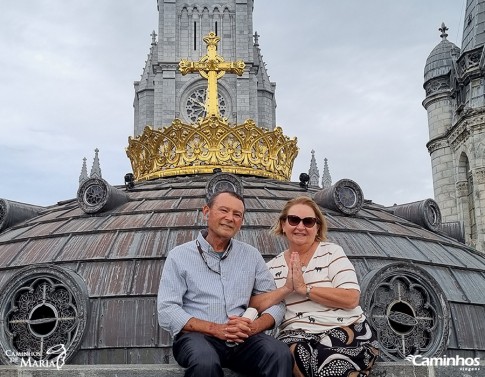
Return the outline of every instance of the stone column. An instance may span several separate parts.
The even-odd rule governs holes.
[[[477,235],[476,246],[477,250],[485,253],[485,167],[482,167],[477,168],[473,169],[474,188],[475,204],[475,211],[477,230]]]

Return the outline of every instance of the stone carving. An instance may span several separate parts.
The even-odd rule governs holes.
[[[478,68],[480,60],[481,54],[481,50],[482,49],[478,50],[466,52],[461,56],[459,61],[458,62],[458,68],[459,74],[461,77],[465,74],[472,70]]]
[[[428,82],[425,86],[426,96],[428,96],[436,92],[450,89],[450,81],[448,77],[440,77],[435,79]]]
[[[0,310],[3,321],[0,325],[0,361],[4,364],[17,364],[21,363],[20,357],[11,357],[7,355],[24,355],[34,361],[55,359],[56,354],[49,354],[48,350],[62,345],[67,352],[65,356],[68,360],[78,349],[87,324],[88,316],[88,297],[86,285],[80,276],[73,271],[51,265],[33,265],[22,270],[5,283],[0,295]]]
[[[459,146],[469,138],[470,134],[469,126],[467,122],[464,122],[455,127],[455,128],[452,132],[448,138],[449,143],[455,151],[459,148]]]
[[[436,151],[440,149],[444,148],[448,146],[448,142],[446,140],[442,139],[437,139],[439,140],[434,140],[429,142],[427,145],[428,151],[430,155],[434,153]]]
[[[485,167],[481,167],[483,168],[477,168],[475,171],[475,182],[478,184],[484,184],[485,182]]]
[[[443,292],[433,277],[424,270],[409,263],[398,263],[389,265],[374,271],[365,277],[362,285],[364,294],[363,300],[365,309],[372,327],[376,330],[378,339],[381,346],[381,357],[385,360],[393,361],[402,360],[409,355],[420,355],[427,357],[439,355],[446,349],[448,340],[450,312]]]
[[[463,197],[468,195],[468,182],[466,181],[459,181],[455,184],[457,195],[457,197]]]

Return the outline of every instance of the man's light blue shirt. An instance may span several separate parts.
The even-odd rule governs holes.
[[[247,244],[237,240],[231,240],[228,248],[220,258],[215,252],[200,232],[197,239],[208,264],[200,254],[195,240],[178,246],[170,251],[164,265],[159,288],[157,305],[159,324],[173,336],[177,335],[192,317],[217,323],[226,323],[230,315],[241,316],[248,306],[251,295],[274,290],[276,286],[263,258],[257,249]],[[275,319],[275,326],[279,325],[284,317],[285,305],[281,303],[267,309],[264,313],[270,314]]]

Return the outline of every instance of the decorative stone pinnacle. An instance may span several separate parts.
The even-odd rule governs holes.
[[[315,156],[315,152],[313,149],[311,152],[312,155],[310,165],[309,173],[308,173],[310,178],[309,183],[310,186],[317,187],[319,186],[319,180],[320,176],[318,167],[316,161]]]
[[[260,35],[257,32],[257,30],[254,34],[254,44],[255,46],[259,46],[259,39]]]
[[[324,188],[328,188],[332,186],[332,180],[329,169],[328,162],[327,158],[324,158],[324,169],[322,177],[322,187]]]
[[[90,178],[97,178],[101,179],[102,177],[98,153],[99,153],[99,149],[97,147],[95,150],[95,155],[93,163],[90,174]]]
[[[153,30],[151,34],[150,34],[152,38],[152,43],[150,44],[154,45],[156,44],[156,40],[157,34],[156,35],[155,30]]]
[[[87,172],[87,166],[86,162],[87,160],[84,156],[83,161],[83,163],[80,176],[79,179],[79,185],[80,185],[85,182],[85,181],[89,179]]]

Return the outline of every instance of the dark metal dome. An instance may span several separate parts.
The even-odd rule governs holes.
[[[438,92],[445,92],[450,90],[452,85],[450,78],[454,71],[454,65],[453,60],[459,58],[460,50],[456,45],[446,39],[448,35],[447,32],[448,29],[443,22],[440,28],[442,40],[432,51],[428,56],[424,70],[424,82],[423,86],[427,96],[435,94]]]
[[[298,184],[248,176],[236,176],[218,173],[161,179],[145,182],[127,190],[123,187],[115,188],[100,180],[83,182],[77,198],[47,208],[28,219],[4,229],[0,234],[0,309],[3,321],[0,328],[0,355],[8,349],[23,350],[62,342],[68,349],[69,362],[77,364],[128,363],[171,363],[171,339],[157,324],[156,299],[160,275],[168,251],[178,244],[191,240],[205,224],[201,210],[208,192],[229,187],[243,192],[246,204],[245,224],[237,237],[259,248],[267,260],[285,249],[285,240],[270,234],[269,230],[287,200],[300,195],[316,196],[329,221],[329,238],[342,246],[355,266],[362,288],[362,305],[383,346],[383,359],[400,361],[409,354],[479,356],[485,355],[485,294],[485,257],[448,236],[430,230],[396,215],[392,210],[365,200],[358,184],[349,180],[341,180],[326,192],[311,187],[307,190]]]
[[[451,42],[446,39],[442,39],[440,43],[434,48],[428,57],[426,63],[424,70],[424,81],[425,83],[434,78],[441,76],[447,75],[451,70],[453,66],[452,59],[453,55],[459,56],[460,50],[455,44]]]

